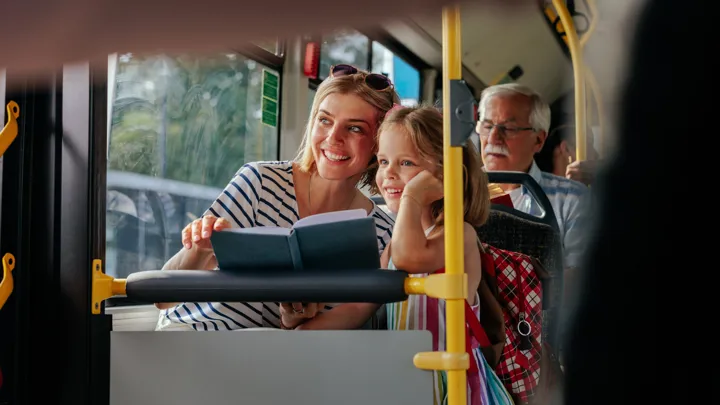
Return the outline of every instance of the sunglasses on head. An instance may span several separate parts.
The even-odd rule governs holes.
[[[365,77],[365,83],[371,88],[378,91],[383,91],[392,88],[393,85],[388,77],[380,74],[372,73],[368,73]],[[345,64],[332,65],[330,69],[330,74],[332,78],[351,75],[360,73],[358,69],[353,66]]]

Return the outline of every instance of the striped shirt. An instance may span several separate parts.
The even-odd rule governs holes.
[[[539,184],[549,199],[559,226],[563,249],[563,263],[565,268],[577,267],[584,251],[586,236],[588,232],[589,196],[589,188],[582,183],[541,171],[534,160],[529,173]],[[523,212],[537,216],[542,216],[542,209],[536,201],[532,198],[523,186],[509,191],[514,207]]]
[[[427,330],[431,332],[433,339],[433,351],[446,351],[446,300],[429,297],[423,294],[412,294],[403,302],[387,303],[387,330]],[[433,372],[433,405],[447,405],[447,373],[443,370]],[[467,393],[468,397],[466,403],[472,405],[490,404],[487,398],[482,402],[481,397],[480,385],[484,385],[485,381],[472,381],[469,377],[467,381],[468,386]],[[475,361],[478,365],[484,361],[477,340],[471,337],[472,356],[470,360]],[[476,292],[475,305],[470,307],[479,320],[480,314],[479,309],[480,297]],[[388,269],[397,270],[391,258],[388,259]],[[430,274],[410,274],[409,277],[425,278]],[[434,225],[424,231],[426,236],[434,229]],[[479,380],[484,379],[484,375],[477,374],[473,376]]]
[[[276,226],[289,228],[300,219],[293,180],[293,168],[290,160],[279,162],[258,162],[245,164],[236,174],[224,190],[204,215],[212,215],[228,219],[236,227]],[[183,303],[171,308],[161,311],[160,329],[172,323],[183,323],[197,330],[228,330],[264,327],[280,327],[278,302],[266,302],[252,303],[248,302],[230,303],[205,302],[203,303]],[[378,250],[382,252],[391,239],[394,222],[384,211],[374,206],[371,214],[376,223]],[[334,305],[329,305],[324,309],[331,309]]]

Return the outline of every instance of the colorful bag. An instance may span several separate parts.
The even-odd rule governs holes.
[[[468,381],[470,381],[472,391],[478,393],[480,397],[480,402],[484,405],[513,405],[514,401],[501,380],[487,362],[483,353],[481,347],[487,347],[490,343],[488,338],[478,320],[475,316],[470,306],[466,300],[465,305],[465,312],[467,325],[466,330],[466,345],[469,349],[469,343],[472,335],[480,344],[480,346],[471,350],[470,357],[471,363],[468,372]],[[478,385],[484,383],[482,387]]]
[[[471,306],[465,300],[465,320],[466,318],[465,337],[466,351],[469,355],[470,359],[470,363],[467,375],[467,379],[469,387],[467,403],[473,405],[514,405],[514,401],[501,380],[487,361],[484,356],[482,348],[491,345],[488,337],[480,323]],[[436,274],[444,273],[444,268],[436,271]],[[477,344],[472,344],[474,339]]]
[[[539,262],[528,255],[504,250],[482,243],[481,255],[483,274],[481,285],[478,292],[481,297],[481,322],[483,330],[488,338],[486,344],[481,345],[490,365],[496,372],[499,378],[518,404],[529,402],[535,393],[540,377],[540,366],[543,353],[542,340],[542,292],[541,277],[547,277],[547,273]],[[502,325],[500,325],[500,310],[502,314]],[[504,343],[500,340],[503,335],[504,331]]]

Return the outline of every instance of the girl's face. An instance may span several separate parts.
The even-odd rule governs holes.
[[[426,170],[433,174],[437,173],[437,162],[431,162],[422,158],[407,132],[400,125],[393,125],[381,133],[379,137],[377,158],[379,167],[376,176],[376,184],[389,210],[394,214],[398,213],[401,198],[405,185],[421,171]]]

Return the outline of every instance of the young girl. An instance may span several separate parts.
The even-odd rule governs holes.
[[[381,193],[390,211],[397,216],[390,245],[384,251],[381,261],[383,268],[404,270],[414,277],[422,277],[443,270],[445,266],[443,211],[443,117],[437,109],[425,106],[408,108],[398,106],[389,111],[378,131],[378,169],[376,175],[376,192]],[[480,166],[480,158],[474,146],[463,147],[464,215],[463,239],[464,247],[464,266],[468,279],[468,302],[475,316],[479,316],[479,298],[477,292],[482,275],[480,249],[475,227],[482,225],[488,218],[490,206],[487,176]],[[445,302],[422,295],[411,295],[407,301],[388,305],[388,330],[430,330],[433,335],[433,350],[445,350]],[[468,374],[468,405],[475,405],[497,403],[513,403],[498,379],[487,365],[478,348],[478,342],[471,337],[471,361],[481,372]],[[445,372],[434,372],[434,401],[435,405],[447,403],[446,378]],[[500,399],[496,385],[500,387]]]

